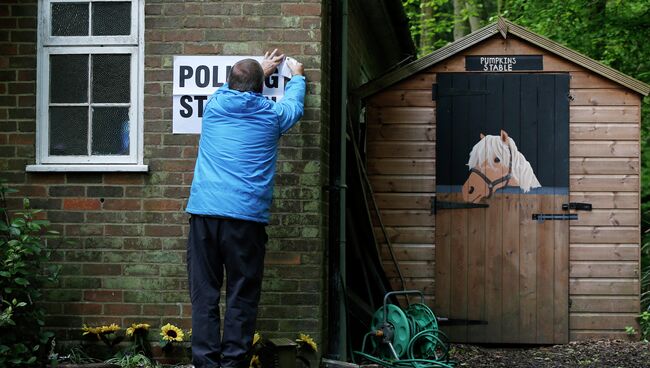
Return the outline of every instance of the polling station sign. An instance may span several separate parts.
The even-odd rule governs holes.
[[[193,134],[200,134],[203,111],[205,105],[212,94],[225,83],[231,68],[237,61],[248,58],[262,61],[262,56],[190,56],[178,55],[173,58],[173,134],[180,134],[186,133]],[[265,79],[263,95],[270,99],[277,101],[283,97],[285,84],[291,76],[290,72],[283,62],[278,67],[274,73]]]

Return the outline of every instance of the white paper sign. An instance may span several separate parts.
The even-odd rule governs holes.
[[[176,55],[173,60],[173,134],[187,133],[194,134],[200,134],[203,109],[209,98],[215,91],[225,83],[230,69],[237,61],[249,58],[262,62],[262,56],[188,56]],[[278,67],[275,73],[265,79],[263,93],[268,98],[278,101],[283,97],[285,85],[291,75],[289,68],[283,62]]]

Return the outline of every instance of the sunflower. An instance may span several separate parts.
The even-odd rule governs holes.
[[[317,345],[315,341],[309,335],[300,333],[298,338],[297,341],[305,344],[309,346],[313,349],[314,352],[317,352]]]
[[[261,338],[261,334],[259,332],[255,332],[253,339],[252,345],[254,346],[259,342]]]
[[[84,324],[82,328],[83,332],[83,335],[93,334],[98,336],[99,338],[99,335],[102,331],[102,327],[91,327]]]
[[[105,334],[114,333],[122,328],[119,327],[119,326],[114,323],[110,324],[112,325],[105,326],[101,326],[100,329],[101,329],[100,333]]]
[[[176,341],[179,342],[183,341],[184,334],[182,330],[175,326],[169,323],[162,327],[160,333],[162,340],[170,342]]]
[[[126,333],[127,336],[132,336],[136,333],[143,333],[148,331],[151,325],[144,323],[137,324],[133,323],[131,327],[127,328]]]
[[[258,355],[253,355],[250,362],[250,368],[258,368],[262,367],[260,360]]]

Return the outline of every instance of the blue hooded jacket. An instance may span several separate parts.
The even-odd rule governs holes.
[[[198,153],[190,195],[186,211],[192,214],[225,217],[265,223],[269,223],[269,209],[271,205],[279,137],[301,119],[304,111],[305,80],[303,76],[295,75],[287,84],[283,98],[277,104],[258,93],[237,91],[228,88],[227,84],[216,91],[205,106],[202,122],[202,130]]]

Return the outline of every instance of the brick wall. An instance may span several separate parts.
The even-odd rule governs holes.
[[[229,55],[262,54],[265,50],[277,47],[305,64],[308,83],[305,116],[281,141],[271,226],[266,229],[270,235],[258,329],[268,336],[294,337],[299,332],[310,333],[320,342],[323,329],[325,271],[324,264],[327,200],[322,190],[327,178],[327,115],[320,112],[327,107],[322,60],[324,35],[328,33],[321,18],[327,6],[319,1],[257,1],[249,0],[210,2],[148,0],[146,4],[145,59],[145,116],[144,155],[149,173],[25,173],[25,165],[35,162],[35,91],[36,1],[3,1],[0,7],[0,175],[32,200],[34,207],[45,208],[48,219],[74,244],[57,246],[53,261],[63,265],[60,281],[48,289],[45,304],[49,312],[48,326],[55,329],[66,339],[78,339],[81,324],[117,323],[125,327],[133,322],[147,322],[157,327],[168,321],[189,329],[190,321],[185,264],[187,217],[183,210],[187,200],[197,149],[198,135],[171,135],[172,97],[172,55],[218,54]],[[19,208],[20,199],[10,200],[10,207]]]

